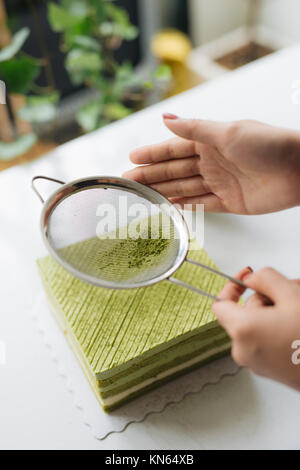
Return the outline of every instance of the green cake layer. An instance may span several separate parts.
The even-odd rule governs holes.
[[[210,300],[186,289],[166,282],[162,282],[151,287],[126,291],[101,289],[82,282],[75,278],[58,265],[51,257],[46,257],[38,261],[40,271],[55,317],[64,331],[99,401],[105,410],[110,410],[150,389],[202,364],[227,353],[230,348],[229,338],[217,322],[212,312]],[[213,294],[217,295],[225,282],[222,278],[188,263],[184,264],[177,272],[175,277]],[[190,251],[189,257],[212,267],[216,267],[204,250]]]

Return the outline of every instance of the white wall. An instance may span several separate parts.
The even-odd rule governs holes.
[[[196,46],[208,42],[221,36],[221,35],[247,23],[249,19],[249,2],[253,2],[257,1],[260,5],[257,20],[259,25],[264,26],[268,28],[284,38],[290,39],[296,41],[300,40],[300,0],[260,0],[221,0],[189,0],[193,40]]]
[[[263,25],[283,36],[292,39],[290,40],[300,41],[300,0],[264,0],[260,9],[259,20],[259,24]]]
[[[199,45],[212,40],[246,23],[248,12],[248,0],[189,0],[190,4],[190,13],[193,41],[195,46],[199,46]]]

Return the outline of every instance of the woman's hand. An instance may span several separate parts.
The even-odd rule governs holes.
[[[218,319],[232,339],[232,356],[238,364],[249,368],[255,373],[278,381],[295,388],[300,391],[300,280],[289,280],[278,272],[270,268],[265,268],[255,273],[249,267],[237,274],[238,279],[243,280],[248,287],[257,290],[273,301],[274,305],[266,305],[266,298],[255,293],[247,300],[245,305],[239,305],[238,301],[244,289],[230,281],[219,295],[224,301],[213,303],[213,309]]]
[[[191,204],[194,210],[197,204],[204,204],[207,212],[229,212],[239,214],[257,214],[273,212],[295,206],[300,204],[300,133],[293,131],[274,127],[254,121],[243,121],[231,123],[220,123],[208,121],[180,119],[172,115],[164,115],[164,122],[170,130],[179,136],[160,144],[141,148],[132,152],[130,157],[132,162],[141,166],[122,175],[148,185],[179,205]]]

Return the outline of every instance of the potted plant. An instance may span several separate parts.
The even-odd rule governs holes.
[[[123,41],[130,41],[137,37],[139,31],[130,21],[127,10],[116,6],[111,0],[60,0],[59,4],[49,2],[48,9],[49,22],[53,30],[61,35],[61,47],[65,55],[65,65],[71,80],[76,85],[83,85],[90,89],[89,98],[80,108],[76,114],[76,119],[84,132],[93,131],[111,122],[125,117],[145,105],[145,101],[155,84],[171,79],[169,66],[162,65],[146,76],[136,72],[131,63],[127,61],[120,63],[115,59],[115,51],[121,47]],[[0,78],[6,85],[6,105],[0,105],[1,122],[7,122],[0,130],[0,170],[15,163],[15,158],[19,157],[23,161],[42,154],[56,146],[56,142],[44,143],[40,137],[46,128],[53,132],[57,107],[60,97],[53,84],[43,88],[37,86],[36,81],[43,67],[51,67],[48,56],[37,59],[25,54],[22,49],[30,33],[29,28],[23,28],[12,35],[7,31],[9,39],[0,51]],[[38,22],[38,14],[32,5],[34,17]],[[40,125],[50,121],[50,126]]]
[[[60,0],[59,4],[50,3],[48,13],[50,23],[53,30],[61,35],[61,47],[66,56],[65,65],[71,80],[76,85],[84,85],[90,89],[92,98],[79,109],[76,115],[77,121],[85,132],[93,131],[111,122],[127,116],[140,106],[157,80],[167,80],[171,77],[169,67],[163,65],[147,77],[142,76],[135,71],[131,63],[127,61],[120,63],[115,59],[115,51],[120,48],[123,41],[130,41],[136,38],[139,30],[131,23],[127,11],[108,0]]]
[[[33,127],[35,122],[47,121],[55,116],[55,105],[59,97],[57,93],[48,93],[37,95],[32,94],[36,80],[40,72],[42,64],[36,59],[22,52],[22,48],[30,33],[29,28],[23,28],[11,37],[10,43],[0,50],[0,79],[2,82],[2,87],[6,90],[5,105],[1,104],[2,126],[0,133],[0,160],[4,161],[8,161],[20,156],[27,152],[37,143],[38,137]]]
[[[234,15],[226,15],[232,6],[232,0],[214,0],[215,7],[221,15],[228,18],[224,23],[218,23],[215,28],[210,28],[214,17],[208,15],[209,10],[203,7],[210,3],[203,0],[190,0],[194,37],[199,45],[192,52],[189,58],[190,67],[205,78],[209,80],[268,55],[290,44],[291,40],[263,21],[261,15],[262,0],[238,0]]]

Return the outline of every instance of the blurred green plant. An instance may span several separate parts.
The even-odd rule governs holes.
[[[115,51],[121,46],[123,41],[132,41],[138,36],[138,29],[131,22],[127,11],[108,0],[60,0],[59,4],[49,2],[48,15],[50,24],[53,30],[62,34],[61,47],[66,56],[65,65],[73,84],[78,85],[83,84],[95,91],[95,97],[81,108],[76,115],[77,121],[85,132],[93,131],[111,122],[127,116],[133,112],[133,107],[127,104],[143,98],[153,87],[156,81],[169,80],[171,72],[168,67],[162,66],[147,79],[137,74],[130,62],[126,61],[119,64],[115,57]]]
[[[58,93],[49,94],[42,96],[30,96],[29,93],[33,91],[35,82],[40,73],[41,67],[40,61],[22,52],[22,48],[30,33],[29,28],[23,28],[13,35],[10,44],[0,50],[0,79],[5,83],[6,89],[6,104],[14,137],[13,141],[7,142],[0,141],[0,159],[5,160],[9,160],[21,155],[30,149],[37,142],[37,135],[33,132],[23,135],[18,135],[15,122],[13,109],[12,109],[10,97],[14,94],[18,94],[25,95],[26,103],[24,107],[18,111],[18,115],[21,119],[31,122],[43,122],[54,118],[56,111],[56,104],[59,98]]]

